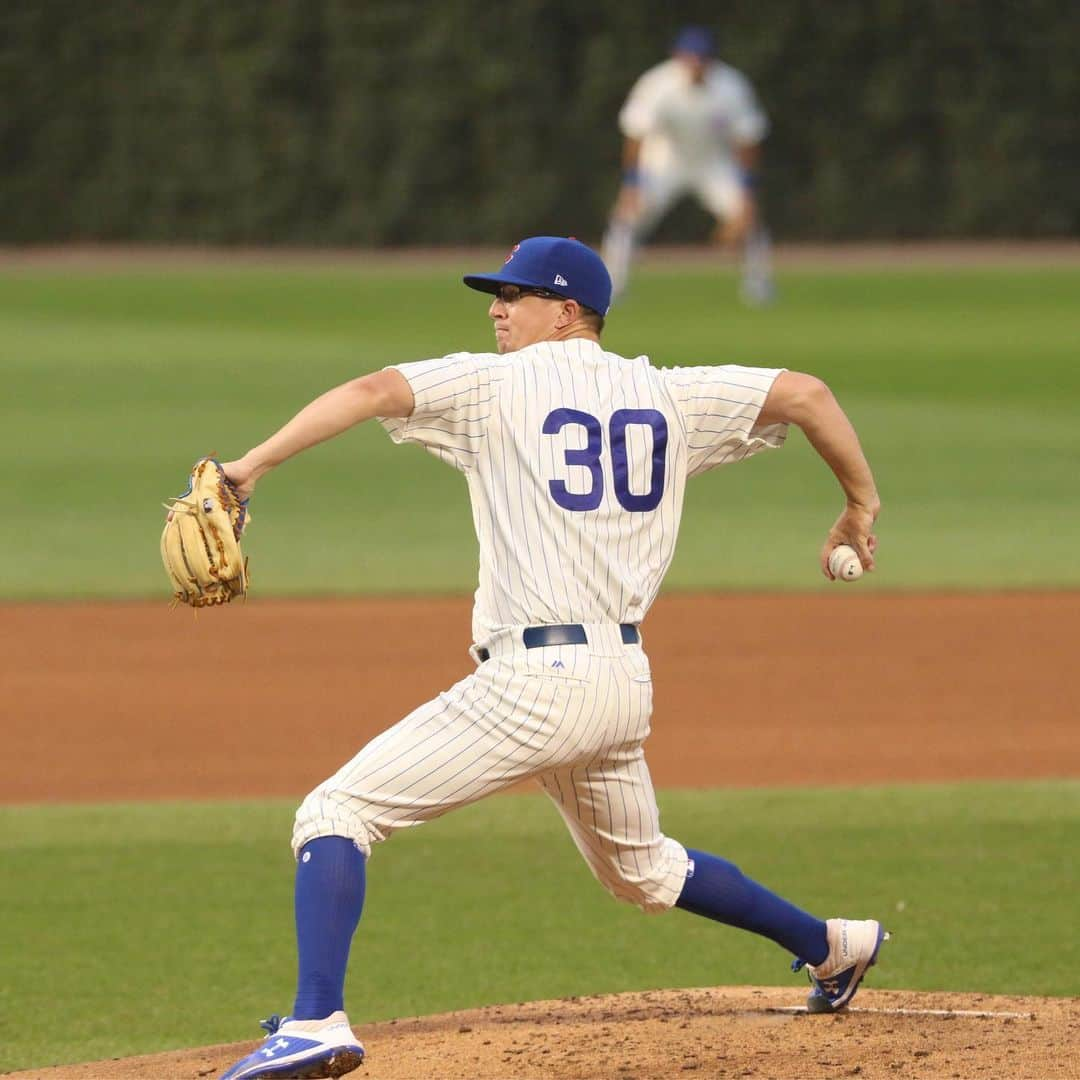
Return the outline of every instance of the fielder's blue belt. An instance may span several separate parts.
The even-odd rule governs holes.
[[[522,632],[523,643],[527,649],[549,646],[587,644],[587,637],[585,629],[581,624],[564,624],[527,627]],[[620,624],[621,637],[624,644],[637,644],[641,641],[638,627],[634,624]],[[477,654],[482,663],[490,658],[490,652],[485,648],[478,648]]]

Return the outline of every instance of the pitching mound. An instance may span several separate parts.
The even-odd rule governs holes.
[[[368,1049],[365,1064],[351,1075],[364,1080],[571,1080],[670,1078],[679,1076],[781,1078],[829,1075],[875,1078],[1073,1078],[1080,1053],[1080,1001],[1070,999],[862,990],[856,1008],[834,1016],[809,1016],[794,1007],[793,989],[741,987],[659,991],[517,1004],[367,1025],[358,1031]],[[217,1076],[255,1043],[236,1044],[18,1073],[8,1079],[70,1080],[149,1078],[196,1080]]]

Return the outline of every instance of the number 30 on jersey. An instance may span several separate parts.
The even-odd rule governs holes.
[[[635,512],[652,511],[658,506],[664,491],[668,427],[664,415],[654,409],[621,409],[613,412],[608,425],[608,441],[615,496],[625,510]],[[549,490],[555,503],[567,510],[583,512],[598,509],[604,496],[603,429],[601,421],[591,413],[569,408],[558,408],[549,413],[544,421],[542,430],[545,435],[555,435],[571,424],[584,429],[585,447],[564,450],[566,465],[588,468],[591,478],[589,491],[581,493],[570,492],[562,479],[549,480]],[[652,436],[651,478],[648,491],[638,495],[630,490],[626,430],[635,426],[650,428]]]

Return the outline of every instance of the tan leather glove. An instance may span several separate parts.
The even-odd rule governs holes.
[[[240,500],[218,462],[212,458],[203,458],[194,464],[186,493],[163,504],[169,512],[161,538],[161,556],[177,602],[199,607],[224,604],[246,593],[248,585],[247,561],[241,552],[239,540],[249,519],[246,502]]]

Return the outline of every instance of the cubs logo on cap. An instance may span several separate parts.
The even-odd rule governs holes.
[[[604,316],[610,308],[612,287],[609,273],[600,256],[588,246],[573,238],[541,236],[528,238],[514,245],[504,262],[501,270],[494,274],[473,274],[464,276],[463,281],[468,287],[490,294],[496,293],[501,285],[510,284],[526,287],[542,288],[578,302]]]

